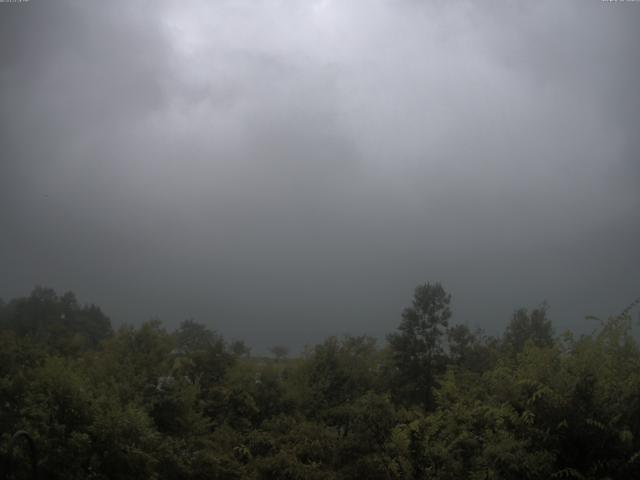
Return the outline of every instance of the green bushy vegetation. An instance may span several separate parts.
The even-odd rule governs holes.
[[[38,450],[41,477],[53,479],[472,479],[640,479],[640,350],[632,333],[629,312],[604,322],[594,334],[577,338],[569,333],[555,336],[545,308],[516,311],[501,337],[491,337],[451,323],[450,297],[438,283],[417,286],[411,305],[402,314],[398,328],[383,344],[368,336],[331,337],[294,358],[283,345],[272,348],[273,358],[253,357],[243,342],[229,342],[203,325],[189,319],[170,333],[157,321],[112,330],[110,321],[96,306],[81,306],[70,292],[61,296],[48,289],[36,288],[30,296],[0,303],[0,457],[7,457],[12,433],[23,429],[31,434]],[[17,449],[15,463],[25,465],[24,452]]]

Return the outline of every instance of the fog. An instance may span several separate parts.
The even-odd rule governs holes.
[[[116,324],[158,317],[171,324],[193,317],[231,338],[243,338],[258,351],[277,343],[298,347],[340,333],[383,335],[395,329],[417,283],[439,280],[452,295],[453,322],[500,332],[516,307],[534,307],[547,300],[556,329],[591,330],[584,316],[617,314],[640,294],[640,54],[640,3],[591,1],[457,2],[402,0],[308,0],[98,2],[33,0],[0,6],[0,299],[26,294],[37,284],[75,292],[81,301],[99,304]]]

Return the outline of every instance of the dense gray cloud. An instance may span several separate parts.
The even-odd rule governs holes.
[[[394,329],[416,283],[440,280],[453,295],[455,320],[495,332],[502,328],[514,308],[548,301],[557,328],[585,329],[584,314],[615,314],[640,293],[640,161],[640,108],[639,3],[587,1],[489,2],[426,2],[395,0],[89,2],[32,0],[21,4],[0,4],[0,101],[2,158],[0,162],[0,298],[24,294],[37,283],[76,292],[82,300],[99,303],[116,322],[138,322],[155,315],[173,323],[190,316],[261,348],[280,342],[299,346],[330,334],[348,332],[381,335]]]

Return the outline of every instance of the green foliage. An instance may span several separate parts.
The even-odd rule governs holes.
[[[500,341],[461,326],[448,327],[450,297],[439,284],[418,286],[412,306],[404,311],[398,332],[389,336],[389,344],[380,348],[372,337],[331,337],[296,358],[249,358],[247,346],[238,341],[228,345],[220,335],[193,320],[184,321],[175,332],[167,332],[157,320],[136,327],[123,326],[114,333],[104,327],[104,317],[96,307],[80,307],[71,293],[58,297],[52,290],[36,289],[29,297],[0,304],[0,457],[6,457],[12,432],[24,429],[31,433],[39,450],[41,478],[62,479],[328,479],[481,480],[492,479],[640,479],[640,352],[628,315],[610,318],[593,335],[575,338],[570,333],[555,339],[545,309],[517,310]],[[13,453],[17,464],[26,460],[20,448]]]
[[[472,333],[468,327],[464,325],[457,325],[448,329],[447,336],[449,351],[448,361],[450,365],[454,365],[467,370],[478,372],[486,371],[495,365],[498,355],[498,341],[493,338],[488,338],[483,335],[482,331]]]
[[[368,391],[376,388],[376,375],[380,362],[374,339],[365,336],[357,337],[347,336],[341,339],[330,337],[326,341],[307,352],[306,361],[303,366],[304,388],[303,396],[300,400],[308,406],[310,415],[324,415],[332,418],[335,422],[340,415],[341,407]]]
[[[129,479],[144,478],[153,478],[157,465],[157,460],[152,453],[157,447],[160,437],[155,430],[152,420],[142,407],[134,404],[121,404],[117,398],[105,394],[96,400],[94,420],[88,430],[89,435],[93,442],[90,469],[96,477]]]

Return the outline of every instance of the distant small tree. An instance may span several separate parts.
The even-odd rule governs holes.
[[[551,346],[553,343],[553,330],[551,322],[547,317],[547,305],[543,304],[541,307],[534,309],[530,312],[526,309],[522,308],[515,311],[506,329],[503,339],[503,343],[504,347],[514,353],[521,352],[528,341],[538,346]]]
[[[450,307],[451,295],[447,293],[440,283],[426,283],[415,288],[412,306],[405,309],[403,313],[401,322],[398,328],[399,332],[388,336],[392,357],[398,372],[399,394],[410,401],[419,403],[430,409],[433,405],[433,391],[436,375],[444,369],[446,362],[442,341],[451,313]]]
[[[281,345],[276,345],[271,348],[270,351],[276,359],[278,361],[280,361],[285,358],[289,355],[289,351],[288,347]]]
[[[251,352],[251,348],[242,340],[233,340],[230,345],[230,349],[233,354],[239,357],[249,357]]]
[[[174,334],[178,347],[189,353],[193,352],[206,350],[223,342],[222,338],[204,325],[191,319],[187,319],[182,322]]]
[[[227,371],[234,363],[235,357],[230,353],[222,336],[208,328],[204,325],[193,320],[184,320],[173,334],[179,354],[185,354],[189,360],[185,362],[181,361],[182,373],[192,380],[197,380],[201,388],[206,391],[221,382]]]

